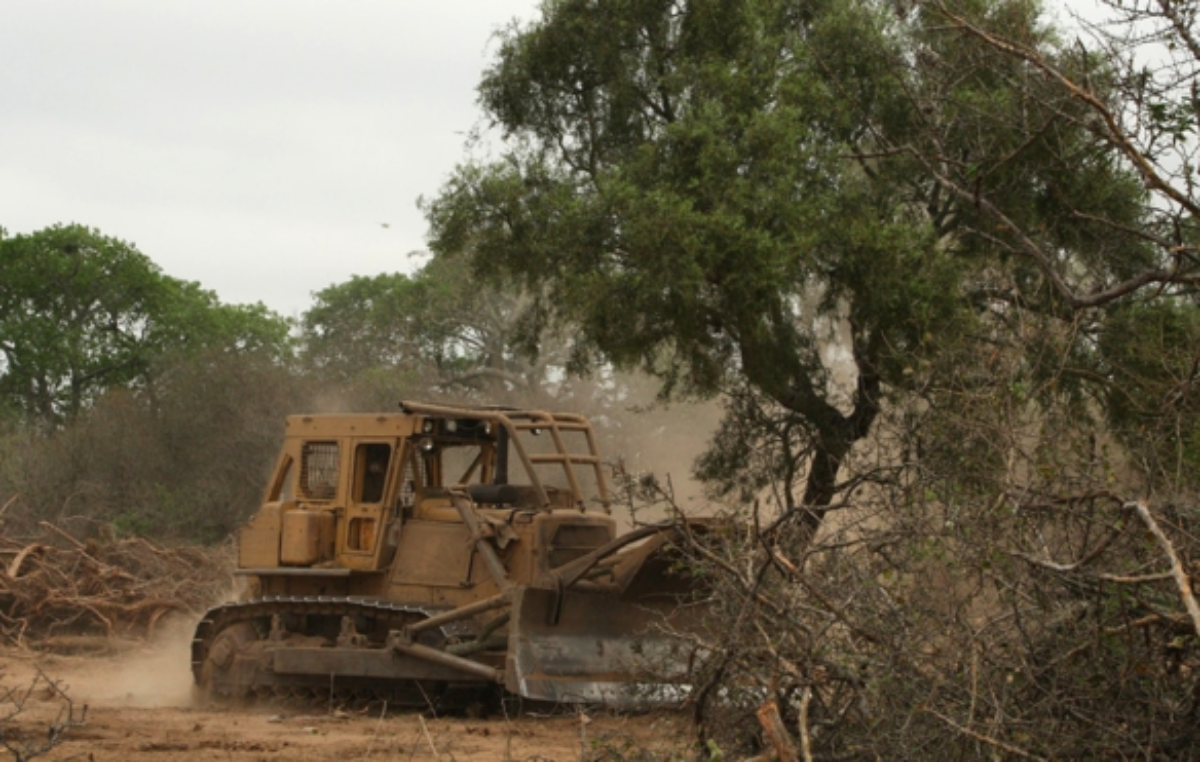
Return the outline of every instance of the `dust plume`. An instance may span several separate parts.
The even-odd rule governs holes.
[[[94,706],[151,708],[160,707],[186,707],[192,704],[191,646],[195,624],[191,619],[176,617],[166,622],[151,640],[130,647],[113,656],[56,657],[45,665],[46,672],[63,681],[65,689],[74,700]]]
[[[582,411],[589,415],[596,430],[602,455],[633,479],[652,477],[673,496],[675,504],[688,515],[703,515],[709,512],[702,483],[693,476],[694,461],[705,451],[724,411],[718,401],[664,403],[655,399],[661,382],[641,374],[621,374],[613,380],[622,390],[621,398],[601,409]],[[613,512],[620,531],[630,528],[635,517],[638,522],[652,522],[665,518],[665,510],[640,510],[633,518],[627,505],[616,505]]]

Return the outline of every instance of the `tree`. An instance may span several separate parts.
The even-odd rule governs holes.
[[[570,0],[546,5],[536,23],[510,29],[480,87],[481,104],[511,146],[500,162],[465,164],[427,209],[435,253],[468,258],[477,274],[517,278],[534,295],[533,317],[577,324],[576,361],[601,357],[620,366],[641,366],[664,379],[667,393],[749,389],[745,395],[779,409],[795,462],[784,469],[805,477],[799,499],[787,492],[785,508],[814,530],[837,491],[839,467],[879,415],[885,395],[919,386],[923,357],[966,334],[987,332],[1011,278],[1031,280],[987,234],[971,198],[948,193],[917,149],[940,137],[957,141],[942,156],[968,168],[990,161],[1004,170],[988,178],[1005,192],[1019,230],[1045,228],[1044,239],[1065,262],[1088,262],[1089,222],[1065,223],[1070,214],[1108,204],[1135,224],[1130,175],[1102,158],[1074,168],[1062,147],[1090,143],[1081,125],[1031,136],[993,121],[998,108],[1042,125],[1070,101],[1041,102],[1021,97],[1017,67],[991,68],[1006,61],[936,35],[928,14],[899,18],[893,5],[872,3],[625,0]],[[1049,47],[1053,41],[1027,3],[989,4],[995,19]],[[1010,298],[1047,297],[1037,284]],[[1138,249],[1117,236],[1122,262]],[[1107,277],[1100,266],[1081,278]],[[1055,191],[1030,196],[1039,185]]]
[[[288,323],[261,305],[222,305],[213,294],[194,284],[165,276],[148,258],[131,245],[79,225],[56,226],[31,234],[0,238],[0,392],[5,404],[43,422],[60,423],[75,416],[107,388],[127,386],[153,391],[153,369],[156,358],[221,346],[226,351],[262,351],[280,357],[288,352]]]
[[[881,80],[887,60],[880,15],[860,4],[805,19],[783,4],[645,2],[565,2],[546,6],[541,21],[507,34],[496,65],[483,77],[480,102],[517,146],[499,164],[463,167],[429,209],[435,251],[449,255],[467,249],[479,273],[512,273],[538,294],[537,315],[578,323],[577,362],[597,353],[619,366],[640,366],[664,378],[668,389],[709,394],[743,378],[803,422],[812,441],[810,474],[802,501],[813,526],[833,495],[838,465],[878,413],[887,343],[910,343],[923,332],[923,316],[953,308],[905,287],[927,288],[948,268],[921,227],[897,209],[890,193],[870,184],[839,155],[863,122],[824,84],[815,50],[827,50],[852,30],[865,34],[864,42],[845,52],[861,70]],[[820,343],[840,316],[852,325],[850,393],[837,390]],[[915,266],[931,278],[928,284],[892,280],[898,268]],[[893,96],[883,89],[878,107]]]
[[[472,394],[486,389],[491,397],[507,393],[530,394],[545,384],[554,353],[547,350],[538,361],[532,361],[521,345],[520,306],[524,297],[476,283],[461,262],[445,258],[434,259],[411,276],[398,273],[354,277],[316,293],[314,305],[301,317],[303,354],[306,364],[327,380],[342,384],[384,374],[413,386]]]

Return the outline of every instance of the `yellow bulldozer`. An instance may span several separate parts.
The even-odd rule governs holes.
[[[241,599],[210,609],[197,627],[192,647],[192,668],[198,690],[210,697],[288,696],[323,691],[420,704],[497,685],[528,700],[634,704],[678,693],[688,653],[672,632],[703,627],[703,593],[674,549],[682,535],[700,528],[678,523],[641,527],[619,535],[610,512],[611,500],[592,425],[581,415],[494,407],[455,407],[405,402],[397,414],[295,415],[287,419],[285,441],[259,511],[240,532],[236,574],[246,579]]]

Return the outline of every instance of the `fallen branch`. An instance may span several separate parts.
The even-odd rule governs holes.
[[[426,724],[422,715],[418,714],[417,716],[426,740],[434,758],[439,759],[440,757]]]
[[[0,551],[7,559],[0,572],[0,634],[17,645],[37,647],[40,642],[50,643],[63,636],[144,638],[149,636],[169,612],[199,613],[225,593],[228,587],[228,559],[222,552],[189,547],[181,548],[159,547],[144,539],[132,539],[82,542],[49,523],[40,524],[46,535],[40,538],[19,540],[0,534]]]
[[[806,687],[802,690],[800,702],[798,722],[801,744],[801,754],[803,762],[813,762],[811,742],[811,733],[809,725],[809,711],[813,693],[811,687]]]
[[[25,762],[48,753],[61,743],[69,730],[85,723],[88,708],[86,703],[79,709],[57,681],[50,679],[39,668],[31,683],[23,690],[10,688],[0,691],[0,746],[18,762]],[[47,693],[51,700],[59,702],[58,712],[46,728],[27,734],[16,731],[14,719],[25,711],[30,699]]]
[[[37,543],[33,543],[20,550],[9,566],[6,573],[9,578],[15,578],[19,576],[22,564],[29,555],[39,552],[45,547]]]

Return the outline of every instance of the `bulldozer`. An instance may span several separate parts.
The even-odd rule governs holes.
[[[593,425],[582,415],[525,409],[402,402],[398,413],[288,416],[284,443],[258,512],[238,534],[236,575],[244,579],[239,599],[210,609],[196,627],[191,656],[195,684],[202,695],[215,699],[304,695],[328,691],[422,705],[497,688],[533,701],[638,704],[677,694],[685,678],[688,647],[671,633],[703,627],[704,592],[679,559],[680,537],[701,527],[680,521],[639,527],[619,535]]]

